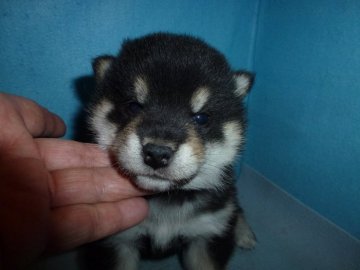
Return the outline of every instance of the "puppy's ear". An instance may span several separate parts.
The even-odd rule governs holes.
[[[234,94],[235,92],[235,95],[242,98],[246,96],[251,88],[253,84],[254,79],[254,75],[251,73],[244,71],[238,71],[234,73],[235,89]]]
[[[101,56],[94,59],[92,63],[93,70],[95,74],[96,80],[97,82],[101,82],[104,78],[106,73],[109,69],[112,63],[114,62],[115,58],[111,56],[105,55],[106,56]]]

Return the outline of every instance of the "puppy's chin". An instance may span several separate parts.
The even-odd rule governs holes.
[[[139,175],[141,176],[136,176],[133,178],[133,182],[140,188],[147,191],[158,192],[163,192],[171,190],[178,189],[190,181],[190,179],[172,180],[164,179],[154,176],[145,176]]]

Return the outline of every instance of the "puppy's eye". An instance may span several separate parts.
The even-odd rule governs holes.
[[[201,126],[206,125],[209,121],[209,115],[205,113],[196,113],[198,114],[194,114],[193,117],[194,122]]]
[[[128,108],[128,110],[131,114],[135,115],[141,112],[143,108],[143,107],[140,103],[136,102],[131,102],[127,104]]]

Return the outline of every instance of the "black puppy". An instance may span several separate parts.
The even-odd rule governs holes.
[[[139,188],[156,192],[147,198],[150,206],[149,216],[139,225],[96,243],[89,249],[92,269],[137,269],[139,259],[144,256],[155,256],[177,252],[185,269],[200,270],[225,269],[236,243],[243,248],[252,248],[255,244],[255,237],[246,221],[237,202],[232,165],[238,152],[243,146],[246,121],[245,111],[242,101],[252,85],[252,76],[246,72],[233,72],[222,54],[199,39],[183,35],[159,33],[124,42],[120,54],[116,57],[108,56],[98,57],[93,64],[97,84],[96,93],[90,108],[89,123],[98,143],[111,152],[120,168]],[[113,257],[98,258],[114,248]]]

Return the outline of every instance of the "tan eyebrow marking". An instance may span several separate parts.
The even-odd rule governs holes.
[[[210,96],[210,91],[205,87],[199,87],[194,93],[191,99],[190,103],[193,113],[196,113],[200,111],[204,106],[208,100]]]
[[[134,88],[136,96],[137,99],[139,103],[144,103],[146,100],[148,93],[148,86],[146,81],[145,78],[138,76],[140,77],[136,77],[134,83]]]

